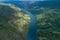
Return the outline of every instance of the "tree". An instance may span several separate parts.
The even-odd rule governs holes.
[[[26,36],[28,28],[28,27],[30,20],[30,16],[22,11],[22,10],[14,5],[7,4],[1,3],[0,4],[0,40],[24,40]]]
[[[40,29],[38,29],[37,35],[40,35],[39,37],[45,37],[46,39],[42,39],[42,40],[60,40],[60,9],[50,9],[50,8],[44,8],[44,9],[41,9],[43,12],[37,15],[36,17],[37,17],[37,25],[38,25],[38,28],[40,28]],[[41,29],[42,28],[42,29]],[[40,39],[39,40],[40,40]]]

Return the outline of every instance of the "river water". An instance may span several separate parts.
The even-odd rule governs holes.
[[[36,29],[37,31],[36,24],[36,18],[33,14],[32,16],[32,13],[31,13],[26,10],[22,9],[22,11],[27,12],[25,13],[29,14],[31,19],[30,20],[30,24],[28,28],[28,32],[27,35],[26,40],[36,40]]]
[[[25,40],[36,40],[36,33],[37,29],[36,20],[36,16],[32,14],[32,13],[28,11],[23,8],[22,9],[23,5],[22,7],[20,6],[18,5],[20,4],[15,3],[16,6],[20,7],[22,11],[28,14],[29,16],[30,14],[30,23],[28,29],[27,35]]]

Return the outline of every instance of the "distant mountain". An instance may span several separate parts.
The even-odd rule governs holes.
[[[56,8],[60,9],[60,2],[58,1],[37,1],[33,2],[29,1],[21,1],[18,3],[18,7],[22,8],[32,13],[32,14],[36,14],[40,12],[41,11],[36,9],[39,9],[40,7],[51,8]],[[34,9],[34,10],[33,11],[33,9]]]

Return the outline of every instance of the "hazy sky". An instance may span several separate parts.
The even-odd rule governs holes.
[[[0,0],[1,1],[60,1],[58,0]]]
[[[0,0],[1,1],[45,1],[43,0]]]

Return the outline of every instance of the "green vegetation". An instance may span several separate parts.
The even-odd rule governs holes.
[[[36,16],[37,18],[37,24],[39,29],[37,31],[37,40],[60,40],[60,9],[57,9],[45,8],[44,9],[43,7],[39,9],[43,11]]]
[[[7,4],[9,5],[5,4],[1,3],[3,4],[0,4],[0,40],[24,40],[26,36],[28,28],[28,27],[30,20],[30,16],[22,11],[21,10],[21,9],[16,7],[13,5],[14,6]]]

